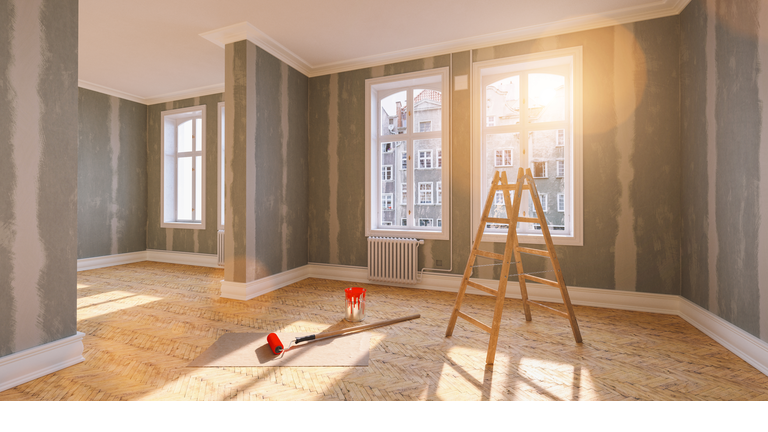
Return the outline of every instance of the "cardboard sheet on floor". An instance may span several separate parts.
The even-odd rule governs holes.
[[[268,333],[228,333],[223,335],[212,345],[187,366],[194,367],[247,367],[308,366],[312,367],[327,366],[368,366],[369,354],[370,334],[362,332],[355,334],[295,345],[281,356],[277,356],[273,354],[267,342]],[[293,333],[277,332],[278,337],[285,347],[297,337],[307,336],[306,333]]]

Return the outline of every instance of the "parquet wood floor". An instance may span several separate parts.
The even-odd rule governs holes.
[[[343,326],[343,289],[351,283],[319,279],[307,279],[246,302],[218,298],[223,270],[149,262],[144,262],[78,273],[78,330],[85,333],[84,362],[0,393],[0,400],[768,400],[768,378],[677,316],[574,306],[585,343],[575,344],[567,320],[543,309],[533,309],[533,322],[525,322],[520,301],[506,300],[495,366],[484,367],[488,335],[460,319],[452,338],[443,337],[456,294],[367,284],[366,323],[419,313],[422,318],[371,331],[370,366],[326,368],[296,367],[273,367],[187,368],[187,364],[226,332],[265,332],[278,331],[310,333]],[[463,310],[490,323],[494,297],[468,295]]]

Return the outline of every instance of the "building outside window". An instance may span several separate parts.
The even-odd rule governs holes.
[[[433,183],[429,182],[418,183],[419,191],[419,204],[423,205],[428,204],[433,204],[433,189],[432,191]]]

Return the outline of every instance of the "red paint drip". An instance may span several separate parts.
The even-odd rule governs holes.
[[[345,289],[346,302],[349,304],[351,303],[354,308],[360,309],[361,303],[365,301],[365,296],[366,292],[365,288],[357,287],[350,287]]]

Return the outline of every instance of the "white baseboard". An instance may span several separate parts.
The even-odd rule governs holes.
[[[238,300],[248,300],[278,289],[307,278],[309,269],[306,265],[298,268],[262,278],[251,282],[244,283],[225,281],[221,281],[221,297]]]
[[[82,354],[84,349],[83,343],[84,333],[77,332],[76,335],[8,355],[0,358],[0,392],[9,389],[38,378],[84,361]]]
[[[80,259],[77,260],[77,271],[89,270],[94,269],[138,262],[147,260],[146,251],[142,251],[138,252],[134,252],[112,255],[88,258]]]
[[[81,271],[144,261],[149,261],[217,268],[218,266],[217,256],[214,254],[206,254],[156,250],[143,251],[80,259],[77,260],[77,271]]]

